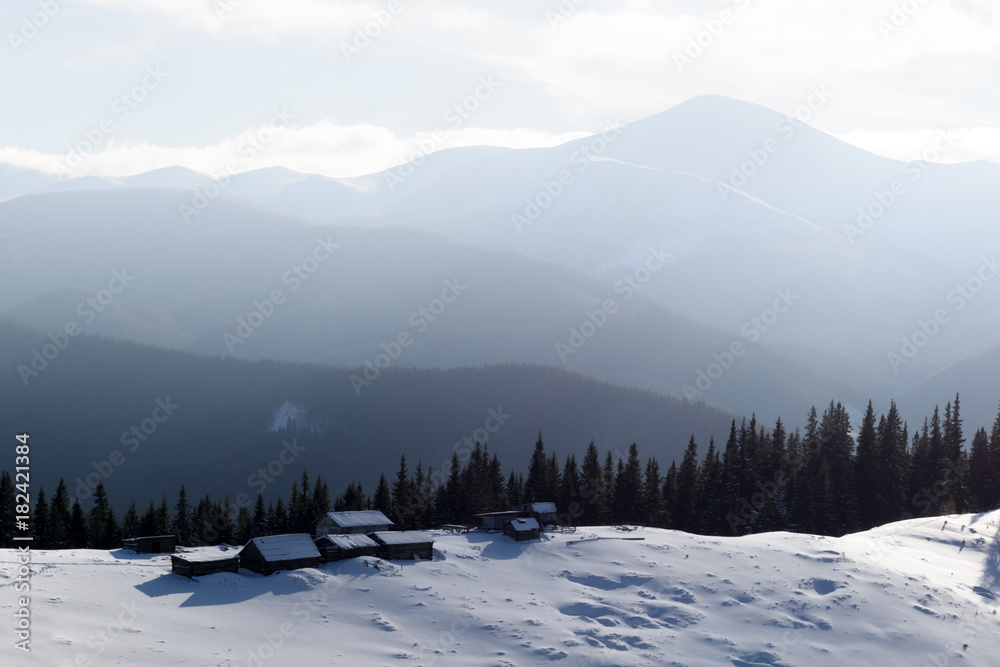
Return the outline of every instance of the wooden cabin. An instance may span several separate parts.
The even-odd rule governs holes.
[[[239,566],[239,552],[233,551],[231,552],[203,553],[186,553],[179,555],[171,555],[172,567],[172,572],[189,578],[208,575],[223,572],[237,573]]]
[[[375,510],[328,512],[313,523],[313,536],[317,538],[329,534],[360,534],[367,535],[374,532],[389,531],[394,524],[381,511]]]
[[[308,567],[316,567],[320,560],[320,554],[311,537],[304,533],[260,537],[254,538],[240,551],[240,566],[265,575],[281,570],[290,570]]]
[[[375,555],[387,560],[413,559],[415,557],[430,561],[433,557],[433,539],[429,533],[422,531],[389,531],[373,533],[370,537],[379,545]]]
[[[504,528],[504,534],[518,542],[540,539],[540,526],[538,521],[534,518],[516,518],[508,521]]]
[[[477,527],[483,530],[502,530],[509,520],[519,517],[522,513],[518,511],[502,511],[498,512],[493,512],[478,514],[474,517],[476,521]]]
[[[313,540],[324,561],[329,562],[364,556],[375,556],[378,548],[378,543],[365,535],[355,534],[348,534],[344,535],[324,535]]]
[[[525,504],[521,513],[522,516],[529,517],[536,519],[541,526],[556,525],[559,523],[558,511],[555,503],[549,502],[537,502]]]
[[[131,549],[137,553],[174,553],[176,549],[176,536],[172,535],[161,535],[159,536],[145,536],[141,537],[127,538],[122,541],[122,548]]]

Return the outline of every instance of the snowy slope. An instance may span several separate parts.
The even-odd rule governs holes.
[[[740,538],[709,538],[651,529],[622,534],[611,528],[582,528],[575,534],[550,534],[541,542],[516,544],[499,534],[437,535],[436,561],[387,564],[370,557],[265,577],[243,571],[190,581],[169,573],[168,557],[132,557],[129,552],[72,551],[36,553],[33,572],[34,651],[29,662],[5,641],[0,649],[1,664],[256,665],[533,665],[550,663],[572,665],[993,665],[1000,640],[999,600],[1000,512],[915,520],[840,539],[779,533]],[[14,601],[12,551],[3,552],[0,614],[9,625]]]

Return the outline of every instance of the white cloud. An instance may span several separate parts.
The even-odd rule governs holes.
[[[590,134],[585,132],[573,132],[554,135],[531,129],[464,128],[439,135],[427,131],[402,138],[387,128],[363,124],[342,127],[329,120],[304,127],[289,126],[275,133],[265,124],[225,139],[213,145],[172,148],[144,143],[118,144],[111,140],[102,150],[84,157],[79,165],[69,169],[69,177],[93,176],[108,177],[127,176],[169,166],[182,166],[211,175],[219,175],[234,164],[236,173],[274,166],[283,166],[297,171],[336,177],[359,176],[384,170],[406,161],[410,157],[428,152],[424,147],[431,146],[436,150],[457,147],[485,145],[518,148],[553,146]],[[55,164],[74,165],[76,160],[67,160],[67,156],[16,148],[0,148],[0,162],[52,174],[60,171]]]
[[[985,160],[1000,163],[1000,128],[992,127],[961,128],[953,127],[945,129],[894,130],[884,131],[855,131],[836,135],[842,140],[879,155],[904,161],[923,160],[934,162],[954,163],[978,160]],[[953,144],[949,144],[948,135],[954,135],[957,139]]]

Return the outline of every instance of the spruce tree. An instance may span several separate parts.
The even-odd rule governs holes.
[[[190,508],[186,488],[182,483],[178,496],[178,500],[175,506],[175,512],[173,520],[173,531],[177,538],[179,544],[189,546],[191,535],[191,523]]]
[[[985,505],[987,509],[994,509],[1000,507],[1000,408],[991,431],[988,458],[988,478],[991,480],[987,487],[985,499]]]
[[[581,484],[581,478],[575,455],[569,455],[566,460],[561,477],[561,485],[557,501],[563,517],[562,523],[569,525],[575,525],[582,513],[581,496],[580,490]]]
[[[598,451],[592,439],[584,456],[581,473],[581,507],[582,513],[580,519],[581,525],[603,525],[607,523],[607,494]]]
[[[95,489],[93,497],[94,505],[89,514],[88,527],[89,547],[96,549],[108,549],[112,547],[106,541],[109,533],[113,532],[109,524],[109,513],[110,507],[103,481],[99,480]]]
[[[54,549],[63,549],[69,547],[69,528],[71,513],[68,491],[64,481],[61,477],[50,505],[50,541]]]
[[[546,496],[549,490],[548,485],[549,462],[544,449],[541,433],[539,432],[538,438],[535,444],[528,471],[524,493],[526,503],[541,502],[549,500]]]
[[[678,472],[676,494],[676,499],[671,510],[673,528],[687,532],[696,532],[699,524],[698,504],[700,485],[700,473],[698,459],[697,444],[692,433]]]
[[[969,459],[969,475],[968,484],[970,511],[981,512],[990,509],[988,505],[988,492],[991,481],[989,475],[990,470],[989,459],[989,437],[984,427],[980,428],[973,437]]]
[[[872,402],[870,399],[858,436],[855,463],[858,492],[859,520],[861,529],[866,530],[877,525],[880,507],[883,501],[880,493],[882,486],[879,462],[882,458],[876,427],[876,420]]]
[[[383,473],[380,477],[373,500],[373,509],[380,511],[387,517],[392,516],[392,491]]]
[[[724,491],[722,463],[713,437],[711,438],[701,469],[702,473],[700,479],[698,508],[700,507],[698,525],[694,532],[710,535],[722,535],[725,528],[724,515],[722,508]]]
[[[233,537],[233,543],[237,545],[242,545],[247,543],[253,536],[253,519],[249,510],[247,507],[241,506],[238,511],[237,523],[235,529],[235,533]]]
[[[623,464],[619,461],[621,472],[616,476],[615,497],[615,513],[617,522],[629,524],[640,524],[643,518],[642,509],[642,468],[638,453],[637,443],[632,443],[629,448],[627,461]]]
[[[404,530],[413,528],[414,522],[414,497],[413,483],[410,477],[404,454],[401,455],[400,464],[392,490],[393,514],[390,518],[394,521],[398,528]]]
[[[947,408],[942,437],[942,455],[938,462],[938,478],[945,481],[946,493],[941,500],[940,509],[945,514],[961,513],[967,511],[967,489],[966,485],[967,461],[963,446],[964,438],[960,413],[960,397],[956,394],[955,401]]]
[[[68,536],[70,547],[75,549],[80,548],[86,548],[89,540],[86,516],[82,508],[78,499],[76,499],[72,507],[68,532]]]
[[[668,527],[668,520],[666,504],[663,497],[662,478],[657,460],[651,456],[648,460],[646,465],[641,497],[642,513],[645,519],[642,523],[653,527],[664,528]]]
[[[123,516],[122,523],[122,536],[125,538],[131,538],[139,536],[140,517],[137,511],[134,500]]]
[[[901,421],[895,401],[892,401],[888,412],[880,422],[877,435],[878,443],[878,458],[876,465],[875,478],[880,487],[880,502],[873,517],[874,525],[880,525],[908,518],[907,495],[909,476],[908,471],[909,467],[907,446],[908,442],[906,427]]]
[[[258,493],[258,496],[255,505],[252,521],[252,530],[250,538],[267,535],[268,525],[268,512],[263,499],[262,494]]]
[[[36,503],[32,516],[33,536],[34,538],[33,547],[37,549],[47,549],[52,548],[51,540],[49,532],[50,524],[50,518],[49,505],[43,488],[40,487]]]

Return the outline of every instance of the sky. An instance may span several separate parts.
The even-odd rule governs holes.
[[[211,175],[275,166],[331,176],[355,176],[386,169],[428,150],[471,145],[519,147],[551,146],[601,130],[609,122],[628,122],[657,114],[700,94],[726,95],[792,114],[819,88],[830,98],[808,120],[815,127],[880,155],[906,160],[925,154],[942,129],[958,133],[959,141],[933,159],[948,162],[1000,159],[1000,8],[994,0],[678,0],[674,1],[528,0],[445,2],[430,0],[3,0],[0,17],[0,163],[71,176],[124,176],[179,164]]]

